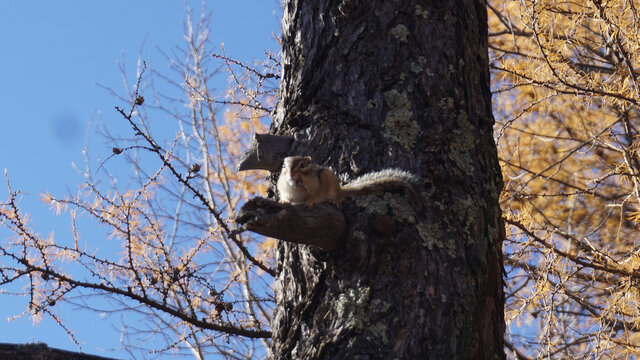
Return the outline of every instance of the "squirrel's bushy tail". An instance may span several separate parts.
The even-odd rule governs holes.
[[[412,174],[406,171],[397,169],[385,169],[380,171],[368,173],[356,179],[342,187],[343,197],[350,197],[361,196],[373,193],[379,193],[392,190],[404,190],[412,200],[419,202],[419,197],[412,185],[417,183],[417,178]]]

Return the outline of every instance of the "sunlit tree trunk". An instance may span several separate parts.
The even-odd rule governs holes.
[[[310,155],[316,162],[332,167],[343,178],[351,178],[373,170],[396,167],[413,172],[420,178],[416,188],[421,197],[422,207],[407,201],[404,193],[371,196],[346,202],[342,206],[349,226],[339,250],[327,253],[307,246],[280,242],[277,255],[276,308],[272,323],[274,359],[354,359],[358,358],[407,359],[485,359],[504,358],[503,339],[504,334],[501,247],[503,230],[497,198],[502,185],[492,133],[493,122],[487,58],[487,15],[483,0],[436,1],[288,0],[284,2],[281,98],[271,133],[294,136],[298,141],[291,154]]]

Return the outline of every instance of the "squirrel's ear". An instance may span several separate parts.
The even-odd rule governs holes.
[[[311,163],[311,157],[309,156],[305,156],[304,158],[307,162]]]

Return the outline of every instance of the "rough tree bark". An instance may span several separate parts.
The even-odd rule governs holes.
[[[317,162],[332,167],[344,180],[374,170],[397,166],[421,177],[417,189],[425,206],[417,210],[400,194],[390,193],[357,199],[342,204],[348,230],[337,251],[325,252],[310,246],[279,242],[275,291],[277,304],[273,320],[273,358],[280,359],[423,359],[485,359],[504,358],[503,339],[504,334],[501,247],[503,226],[497,198],[502,185],[492,133],[493,122],[487,56],[486,2],[478,0],[439,1],[395,0],[384,1],[346,0],[284,0],[282,74],[279,107],[270,133],[295,137],[290,154],[309,155]]]

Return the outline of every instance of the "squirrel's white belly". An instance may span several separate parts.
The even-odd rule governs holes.
[[[303,184],[297,184],[295,180],[288,173],[278,179],[279,186],[278,187],[281,191],[280,195],[281,201],[289,203],[293,205],[297,205],[304,204],[306,200],[307,194],[307,190]]]

